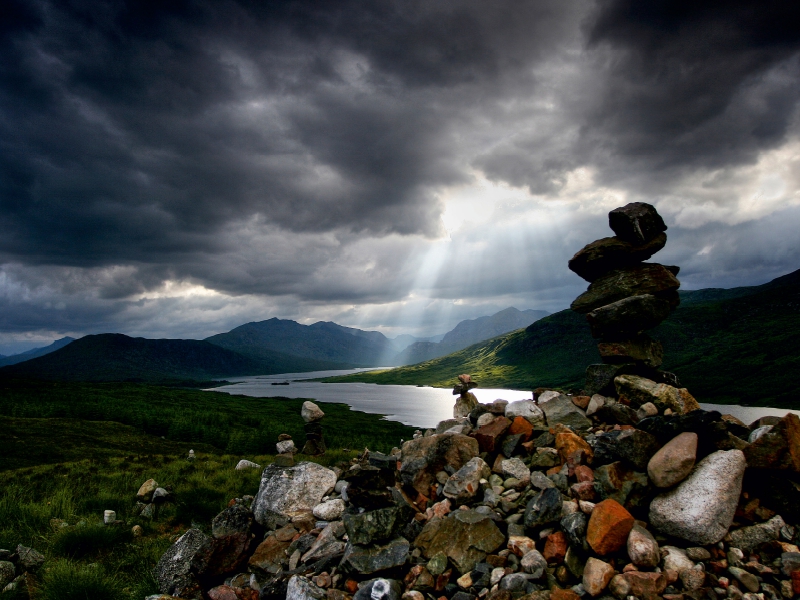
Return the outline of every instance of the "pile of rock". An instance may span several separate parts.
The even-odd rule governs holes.
[[[321,421],[324,416],[324,412],[313,402],[307,401],[302,404],[301,415],[305,423],[304,427],[306,436],[306,442],[301,453],[311,456],[319,456],[324,454],[326,450],[326,445],[323,436],[323,431]]]
[[[609,212],[609,225],[616,235],[597,240],[584,247],[569,262],[569,268],[590,283],[589,289],[572,303],[571,309],[585,315],[590,324],[593,337],[599,338],[598,348],[604,364],[588,366],[586,389],[591,393],[612,393],[614,377],[622,374],[643,375],[658,382],[677,383],[674,375],[657,371],[662,362],[663,347],[644,332],[662,322],[679,303],[678,290],[680,284],[677,278],[679,267],[644,262],[665,246],[667,240],[665,223],[653,206],[645,203],[632,203]]]
[[[165,488],[160,486],[155,480],[151,478],[144,482],[140,487],[136,495],[136,504],[134,513],[142,518],[151,519],[157,518],[160,506],[171,499],[171,493]]]
[[[387,455],[373,452],[331,469],[306,461],[290,467],[267,465],[256,497],[238,500],[214,519],[210,534],[191,528],[161,559],[154,572],[163,593],[189,599],[345,599],[562,600],[595,597],[637,598],[778,600],[800,593],[800,542],[794,525],[800,516],[800,486],[792,485],[800,472],[800,419],[791,413],[782,419],[764,418],[748,426],[732,417],[664,401],[664,388],[638,388],[635,395],[619,377],[617,396],[580,397],[547,390],[535,401],[478,403],[467,417],[447,420]],[[625,394],[649,408],[639,412],[626,403]],[[765,487],[765,478],[785,482],[781,487]]]
[[[42,566],[45,560],[44,556],[32,548],[18,545],[14,551],[0,548],[0,594],[16,598],[28,597],[29,591],[29,585],[32,581],[34,575]]]

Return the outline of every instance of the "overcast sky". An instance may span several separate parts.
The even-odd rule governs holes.
[[[62,336],[112,331],[148,337],[202,338],[252,320],[280,317],[307,323],[326,320],[386,333],[428,335],[446,332],[458,321],[506,308],[561,310],[587,286],[565,266],[582,245],[608,234],[607,211],[634,200],[654,203],[669,226],[667,247],[652,260],[679,265],[684,289],[754,285],[800,268],[800,5],[796,2],[477,0],[228,1],[136,3],[104,0],[3,0],[0,38],[0,353],[18,352]]]

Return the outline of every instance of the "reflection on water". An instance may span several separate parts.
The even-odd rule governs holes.
[[[386,415],[387,419],[422,428],[435,427],[439,421],[452,417],[452,411],[455,400],[451,389],[397,385],[382,385],[363,383],[324,383],[307,380],[349,374],[374,369],[354,369],[350,370],[322,371],[303,373],[292,373],[228,379],[232,384],[208,390],[254,397],[267,397],[308,398],[320,402],[344,403],[357,410],[369,413]],[[724,414],[731,414],[748,424],[761,416],[770,415],[782,416],[788,412],[800,412],[768,408],[743,407],[735,405],[722,405],[700,404],[705,410],[717,410]],[[531,392],[505,389],[477,388],[472,391],[481,403],[487,403],[499,398],[511,401],[531,399]],[[289,381],[290,385],[272,385]]]

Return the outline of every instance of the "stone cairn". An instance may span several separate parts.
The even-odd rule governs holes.
[[[654,207],[645,203],[632,203],[609,212],[609,225],[616,235],[594,241],[575,254],[568,264],[570,269],[590,283],[589,289],[572,303],[571,308],[578,313],[585,314],[593,336],[599,340],[598,347],[603,363],[588,366],[586,388],[589,392],[607,393],[612,391],[615,377],[622,374],[646,376],[655,381],[676,384],[678,379],[672,374],[656,370],[662,364],[663,350],[661,345],[644,332],[660,324],[678,304],[678,267],[644,262],[665,246],[667,239],[665,223]]]
[[[621,600],[663,598],[667,600],[789,600],[800,593],[800,417],[764,417],[748,425],[730,415],[700,409],[688,391],[671,384],[675,380],[657,371],[654,348],[642,334],[668,313],[678,284],[669,268],[638,264],[666,239],[654,209],[630,205],[612,213],[612,225],[621,240],[616,218],[629,223],[645,241],[596,242],[599,246],[624,247],[612,264],[582,259],[599,273],[588,291],[597,295],[586,314],[626,301],[634,308],[623,310],[602,329],[601,343],[620,344],[625,361],[603,363],[614,377],[603,385],[604,394],[543,389],[535,400],[476,403],[466,415],[446,420],[387,454],[371,451],[330,468],[306,461],[289,467],[274,463],[264,469],[256,496],[236,499],[212,521],[209,534],[198,528],[188,529],[161,558],[153,572],[163,595],[147,599],[288,600]],[[625,293],[616,297],[594,285],[613,273]],[[463,408],[472,379],[462,375],[454,414]],[[642,310],[643,294],[658,310]],[[647,281],[665,281],[665,287],[641,283]]]
[[[473,382],[469,374],[463,374],[458,376],[459,383],[454,386],[453,395],[458,395],[454,408],[453,414],[454,418],[461,418],[469,416],[470,412],[478,405],[478,401],[474,394],[469,391],[477,387],[477,383]]]
[[[319,456],[325,454],[326,448],[321,421],[324,416],[324,412],[313,402],[307,401],[302,404],[301,416],[305,422],[304,426],[306,437],[306,442],[301,453],[311,456]]]

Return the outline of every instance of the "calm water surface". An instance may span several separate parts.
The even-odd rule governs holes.
[[[349,374],[373,369],[345,370],[279,374],[228,379],[232,384],[207,390],[254,397],[267,397],[308,398],[320,402],[345,403],[353,409],[369,413],[386,415],[387,419],[422,428],[435,427],[439,421],[452,417],[452,411],[455,400],[451,389],[397,385],[382,385],[363,383],[324,383],[307,380]],[[702,408],[732,414],[747,424],[765,415],[783,416],[787,412],[800,412],[769,408],[742,407],[735,405],[721,405],[701,404]],[[473,390],[479,401],[485,403],[500,399],[511,401],[532,399],[530,391],[484,388],[479,387]],[[271,385],[288,381],[290,385]]]

